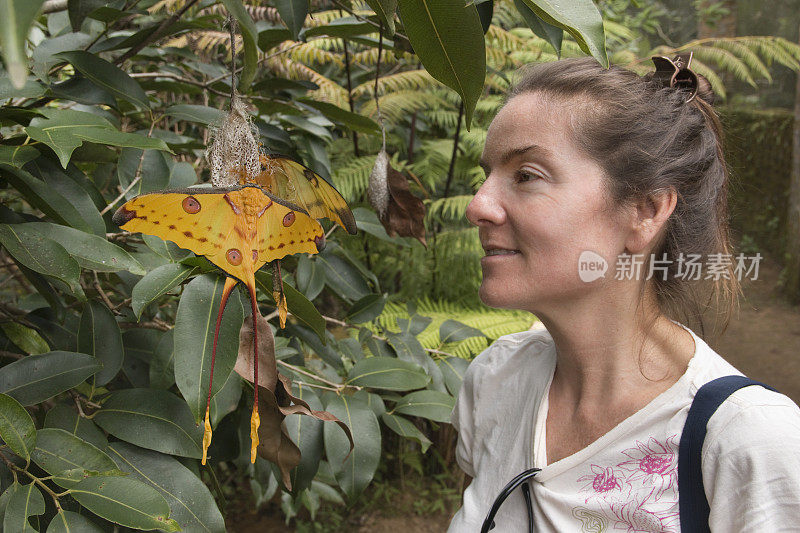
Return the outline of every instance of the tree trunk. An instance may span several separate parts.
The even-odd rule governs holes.
[[[792,169],[790,179],[790,189],[787,222],[788,237],[787,242],[787,256],[785,286],[787,296],[794,302],[800,302],[800,72],[797,72],[797,78],[794,113],[793,136],[793,146]]]

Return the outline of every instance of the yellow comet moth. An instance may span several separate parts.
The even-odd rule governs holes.
[[[112,221],[127,231],[145,233],[175,242],[179,246],[205,257],[229,275],[225,284],[218,314],[212,352],[211,372],[203,441],[203,465],[211,438],[209,415],[210,395],[219,329],[223,312],[232,289],[240,280],[247,287],[251,300],[253,316],[258,316],[255,289],[255,272],[265,264],[293,253],[317,253],[324,248],[325,238],[321,225],[302,208],[278,197],[253,184],[225,188],[199,188],[154,192],[133,198],[117,210]],[[255,399],[251,420],[251,461],[255,462],[256,449],[258,444],[258,387],[255,387]],[[285,302],[279,280],[276,282],[276,299],[281,315],[281,328],[285,320]],[[254,329],[254,344],[255,348],[254,383],[258,383],[258,371],[257,334]]]

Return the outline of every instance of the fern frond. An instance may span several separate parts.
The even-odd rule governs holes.
[[[260,6],[256,6],[248,4],[243,4],[244,8],[256,22],[261,21],[266,21],[276,25],[281,25],[282,21],[276,7]],[[217,14],[225,18],[230,14],[224,4],[217,3],[201,10],[202,14]]]
[[[449,319],[456,320],[481,331],[492,340],[504,335],[526,330],[538,321],[534,315],[523,311],[494,309],[483,306],[467,306],[439,300],[423,299],[416,301],[417,314],[432,318],[432,322],[416,337],[426,349],[436,349],[470,360],[487,347],[489,340],[485,337],[473,337],[457,343],[442,344],[439,335],[441,324]],[[395,302],[388,302],[381,315],[376,319],[379,326],[386,331],[397,331],[397,318],[409,318],[406,305]],[[373,325],[368,327],[374,331],[379,329]]]
[[[432,94],[427,94],[423,96],[419,91],[413,90],[391,92],[380,96],[379,101],[382,113],[385,119],[389,119],[392,123],[397,123],[401,122],[415,112],[427,109],[435,109],[446,105],[443,100]],[[370,99],[361,106],[360,111],[361,114],[375,119],[377,116],[374,99]]]
[[[348,105],[347,93],[345,89],[332,80],[320,74],[309,67],[285,57],[277,56],[269,58],[266,62],[266,67],[276,74],[295,80],[299,79],[311,81],[320,87],[319,89],[309,92],[309,96],[317,100],[328,102],[344,108]],[[283,46],[287,43],[285,43],[279,46]]]
[[[378,81],[378,94],[384,94],[414,89],[417,90],[426,89],[431,87],[440,86],[440,82],[436,80],[424,69],[414,70],[404,71],[389,75],[380,77]],[[375,83],[373,79],[354,87],[352,93],[354,97],[373,97]]]
[[[692,49],[696,57],[705,63],[714,62],[722,70],[729,72],[739,79],[745,81],[752,86],[756,88],[756,83],[752,77],[746,64],[730,51],[724,48],[709,46],[702,46]]]
[[[722,39],[714,44],[716,46],[725,49],[729,51],[740,59],[748,68],[754,74],[764,78],[772,83],[772,78],[768,69],[755,52],[751,48],[747,46],[746,42]]]
[[[384,50],[381,56],[381,65],[393,65],[397,64],[401,61],[411,64],[415,64],[419,59],[413,53],[403,51],[399,58],[393,53],[386,53]],[[378,52],[378,48],[368,48],[352,55],[352,61],[355,63],[367,66],[374,66],[377,62]]]
[[[310,42],[301,43],[290,50],[287,55],[291,60],[308,65],[315,63],[321,65],[334,64],[340,67],[344,67],[343,59],[337,54],[326,50],[321,47],[316,45],[316,41],[323,41],[321,39]]]
[[[456,220],[464,220],[466,209],[474,195],[459,195],[446,198],[441,198],[433,200],[428,204],[427,211],[430,216],[443,219]]]
[[[165,46],[190,49],[199,55],[208,57],[215,53],[217,48],[220,47],[224,49],[227,55],[230,55],[230,34],[226,32],[206,30],[202,30],[180,35],[165,42]],[[242,42],[241,35],[236,35],[236,44],[237,50],[241,50]]]
[[[692,68],[695,72],[706,77],[711,85],[715,93],[717,93],[722,99],[726,99],[726,90],[723,82],[720,76],[712,69],[700,60],[693,59]]]
[[[370,156],[354,157],[350,158],[345,165],[333,169],[333,180],[337,189],[347,201],[354,202],[362,197],[367,188],[369,176],[374,164],[376,155],[368,155]]]

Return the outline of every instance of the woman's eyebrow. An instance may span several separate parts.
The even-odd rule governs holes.
[[[552,155],[552,151],[549,149],[539,145],[534,144],[528,146],[510,149],[503,153],[500,159],[501,166],[522,155],[527,155],[531,153],[544,160],[544,162],[550,162]],[[487,173],[491,167],[483,158],[479,162],[480,167]]]

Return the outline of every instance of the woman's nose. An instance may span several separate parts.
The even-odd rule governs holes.
[[[500,196],[495,183],[489,176],[478,190],[473,198],[468,205],[466,211],[466,217],[471,224],[478,226],[489,224],[499,224],[503,222],[505,218],[505,213]]]

